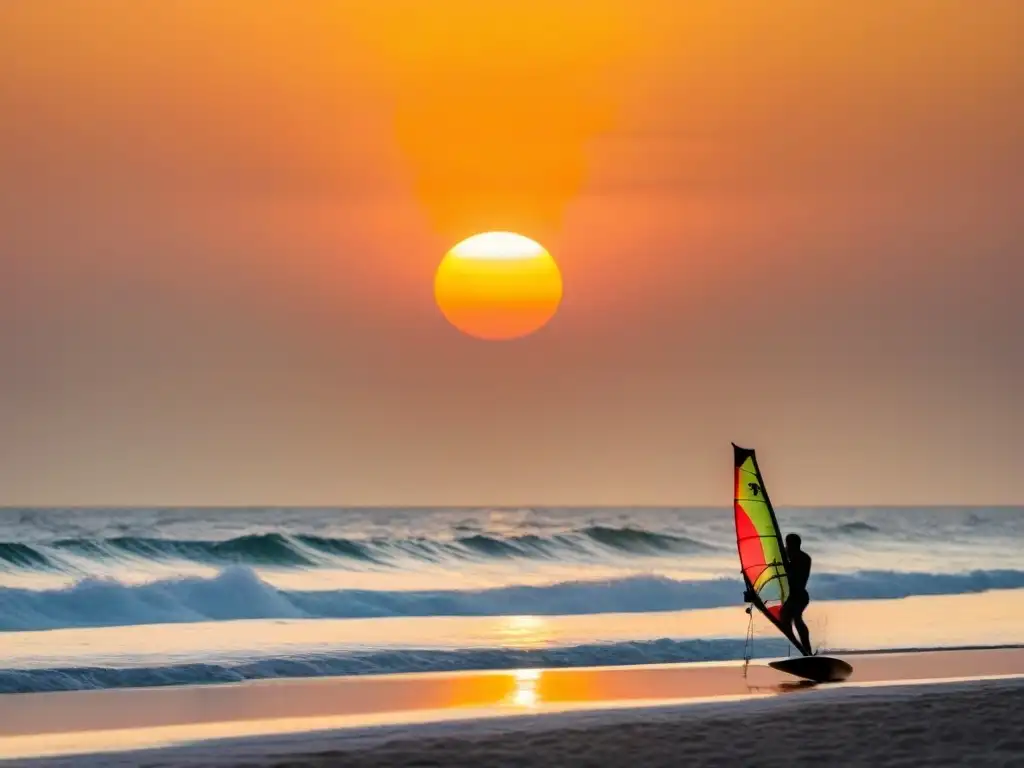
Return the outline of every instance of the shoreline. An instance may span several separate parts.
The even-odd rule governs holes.
[[[219,740],[242,737],[285,738],[287,733],[353,734],[374,726],[408,730],[448,721],[508,723],[571,714],[676,710],[741,703],[849,695],[896,686],[920,689],[970,680],[1024,687],[1024,646],[965,650],[890,651],[849,654],[855,670],[848,683],[813,686],[769,667],[762,661],[751,662],[744,677],[742,662],[727,661],[611,667],[410,674],[330,678],[261,680],[227,684],[0,695],[0,759],[41,756],[110,754],[111,750],[183,749],[181,743],[201,741],[216,753]]]

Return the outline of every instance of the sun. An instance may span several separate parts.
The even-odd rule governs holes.
[[[443,315],[455,328],[473,337],[486,340],[505,340],[523,337],[535,332],[548,323],[558,310],[563,292],[562,274],[550,253],[538,243],[524,236],[508,232],[488,232],[472,236],[451,248],[440,263],[435,278],[435,299]]]

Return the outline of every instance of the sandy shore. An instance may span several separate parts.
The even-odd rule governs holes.
[[[64,766],[245,766],[256,767],[344,766],[352,768],[531,766],[666,768],[678,766],[960,766],[1024,766],[1024,736],[1020,712],[1024,702],[1024,679],[878,688],[847,688],[820,692],[814,696],[776,697],[739,703],[562,714],[452,724],[305,734],[298,736],[215,742],[154,752],[97,755],[45,762]]]
[[[1024,734],[1019,713],[1024,702],[1024,681],[1009,685],[983,682],[938,690],[876,691],[874,696],[860,697],[846,695],[734,705],[731,713],[722,708],[645,714],[645,722],[632,717],[588,725],[584,722],[480,737],[428,736],[416,740],[402,739],[358,750],[295,754],[288,761],[302,765],[392,766],[419,765],[457,766],[504,765],[620,766],[821,765],[999,765],[1024,764]]]
[[[389,678],[277,681],[237,685],[0,696],[0,755],[12,758],[50,755],[32,765],[227,765],[451,766],[556,765],[574,766],[749,765],[1024,765],[1024,649],[1014,649],[847,655],[855,670],[851,684],[807,687],[763,665],[752,666],[746,678],[736,663],[624,668],[396,676]],[[962,680],[995,675],[1001,679]]]

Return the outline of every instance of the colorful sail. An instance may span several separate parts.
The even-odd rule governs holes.
[[[754,451],[733,445],[735,469],[734,513],[740,564],[748,594],[748,599],[790,638],[792,634],[782,627],[780,620],[782,606],[789,597],[788,562],[774,511],[764,485]]]

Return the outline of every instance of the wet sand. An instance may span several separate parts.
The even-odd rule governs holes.
[[[694,706],[688,710],[619,712],[589,719],[557,716],[501,732],[400,735],[376,744],[321,744],[315,749],[299,749],[297,742],[287,758],[265,754],[253,764],[267,766],[349,766],[353,768],[394,768],[413,765],[464,768],[479,766],[621,766],[655,768],[682,766],[921,766],[925,765],[1024,766],[1024,734],[1019,713],[1024,702],[1024,680],[876,689],[847,689],[815,696],[780,698],[723,706]],[[224,754],[225,761],[204,764],[236,765],[255,756],[250,753]]]
[[[0,698],[0,757],[67,756],[66,765],[288,764],[295,765],[408,765],[413,753],[423,750],[425,765],[679,765],[684,752],[696,766],[719,758],[730,764],[749,764],[742,755],[758,738],[785,751],[801,739],[820,753],[834,742],[838,751],[826,760],[862,752],[879,765],[878,742],[905,738],[907,744],[934,743],[944,732],[972,732],[966,742],[980,748],[976,735],[989,733],[993,756],[1006,763],[1008,749],[1024,762],[1019,742],[1004,730],[1020,731],[1024,681],[1007,679],[908,686],[912,682],[1024,675],[1024,648],[847,655],[855,670],[847,685],[807,686],[758,662],[747,669],[734,662],[636,667],[382,676],[378,677],[264,681],[227,685],[7,695]],[[630,758],[640,749],[652,750],[642,763]],[[763,729],[756,738],[744,723]],[[885,729],[905,727],[904,737]],[[779,751],[771,762],[787,758]],[[803,736],[792,728],[800,721]]]

